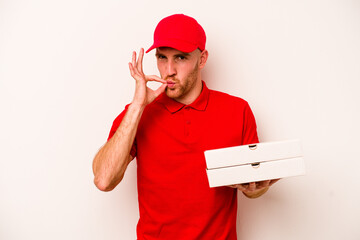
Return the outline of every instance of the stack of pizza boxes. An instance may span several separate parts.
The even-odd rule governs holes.
[[[236,184],[240,184],[287,177],[303,175],[305,174],[305,167],[300,140],[289,140],[285,141],[268,142],[232,147],[205,151],[205,156],[207,168],[207,173],[210,187],[226,186]]]

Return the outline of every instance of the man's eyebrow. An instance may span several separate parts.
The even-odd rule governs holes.
[[[181,53],[175,55],[175,57],[182,56],[186,56],[184,57],[190,56],[190,54],[185,52],[181,52]]]

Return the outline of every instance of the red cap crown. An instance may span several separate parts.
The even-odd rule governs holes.
[[[174,14],[163,19],[159,22],[155,30],[154,35],[154,44],[145,52],[147,53],[155,48],[162,47],[170,47],[178,50],[184,52],[191,52],[198,48],[202,51],[205,49],[206,37],[205,32],[201,26],[194,18],[187,16],[183,14]]]

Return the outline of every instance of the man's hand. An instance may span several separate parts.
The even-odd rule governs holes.
[[[243,192],[243,194],[249,198],[255,198],[259,197],[264,194],[268,190],[270,186],[277,182],[280,179],[276,179],[272,180],[269,180],[257,182],[253,182],[245,184],[239,184],[231,185],[228,187],[236,188],[241,191]]]
[[[134,97],[132,104],[135,104],[139,106],[144,107],[151,102],[163,92],[164,92],[167,85],[166,81],[155,75],[147,76],[143,73],[143,69],[142,64],[144,54],[144,50],[142,47],[139,53],[138,61],[136,59],[136,53],[134,50],[132,57],[132,61],[129,65],[131,76],[135,79],[136,83],[136,87]],[[155,90],[155,91],[151,89],[146,85],[148,81],[155,81],[163,83],[159,88]]]

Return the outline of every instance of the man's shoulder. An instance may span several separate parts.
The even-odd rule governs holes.
[[[213,102],[220,104],[234,104],[241,105],[245,106],[248,105],[248,102],[242,98],[237,96],[232,95],[221,91],[210,89],[209,88],[210,94],[209,93],[210,97],[209,99],[212,103]]]

